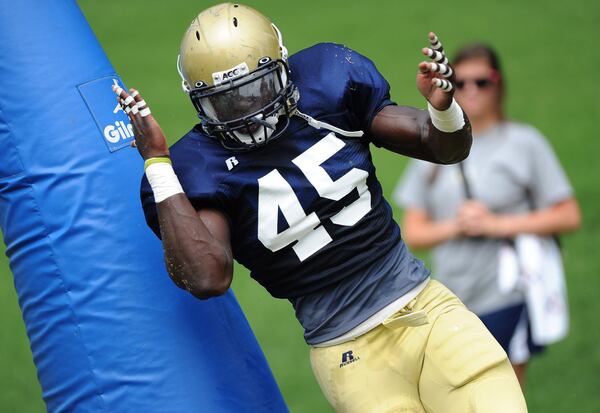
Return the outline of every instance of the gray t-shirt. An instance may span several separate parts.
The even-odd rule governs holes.
[[[479,135],[475,135],[470,155],[464,162],[465,173],[474,199],[482,202],[496,214],[512,214],[525,213],[531,209],[530,204],[534,205],[536,209],[548,207],[572,196],[573,192],[568,180],[553,150],[541,133],[529,125],[505,121],[490,128]],[[480,315],[524,301],[522,294],[517,291],[506,294],[500,292],[497,281],[498,253],[503,240],[487,238],[479,239],[459,238],[439,245],[433,249],[433,275],[451,289],[473,311]],[[465,190],[458,164],[443,166],[421,161],[413,161],[406,170],[394,193],[395,202],[405,208],[425,210],[433,220],[446,220],[455,216],[460,206],[465,200]]]

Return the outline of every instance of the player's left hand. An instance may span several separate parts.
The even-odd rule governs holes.
[[[150,109],[138,91],[134,89],[129,90],[130,94],[118,86],[113,84],[113,90],[117,96],[117,100],[129,118],[133,127],[135,139],[131,146],[136,147],[144,160],[154,157],[169,156],[169,151],[167,142],[164,134],[159,124],[151,114]]]
[[[436,110],[444,110],[448,109],[452,101],[454,90],[454,71],[450,65],[444,51],[442,44],[434,33],[430,32],[428,37],[432,48],[423,48],[421,53],[431,58],[432,62],[422,61],[419,65],[416,80],[418,90],[429,102]]]

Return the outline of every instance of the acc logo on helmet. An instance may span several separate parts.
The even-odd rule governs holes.
[[[128,117],[121,108],[116,101],[114,93],[111,88],[114,83],[124,89],[126,88],[118,76],[110,76],[101,78],[79,85],[78,89],[92,116],[109,151],[114,152],[128,146],[134,138],[133,129]]]
[[[244,62],[230,69],[228,69],[222,72],[218,72],[212,73],[213,80],[215,85],[219,85],[226,81],[231,80],[238,77],[243,76],[249,73],[249,66]]]

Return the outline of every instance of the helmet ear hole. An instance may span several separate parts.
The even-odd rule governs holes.
[[[204,82],[200,81],[197,81],[195,84],[195,88],[200,88],[204,86],[205,85]]]
[[[233,20],[233,24],[236,28],[238,25],[238,21],[236,17],[234,17]]]
[[[199,31],[196,31],[196,37],[198,41],[200,40],[200,36]]]

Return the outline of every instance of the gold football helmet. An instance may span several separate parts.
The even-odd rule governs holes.
[[[234,150],[252,149],[263,145],[281,135],[289,125],[289,118],[295,113],[298,96],[297,88],[291,83],[287,63],[287,51],[283,44],[280,32],[270,20],[252,8],[239,4],[223,3],[204,10],[193,20],[182,39],[178,61],[178,69],[182,79],[182,86],[189,95],[207,134],[220,140],[223,145]]]

